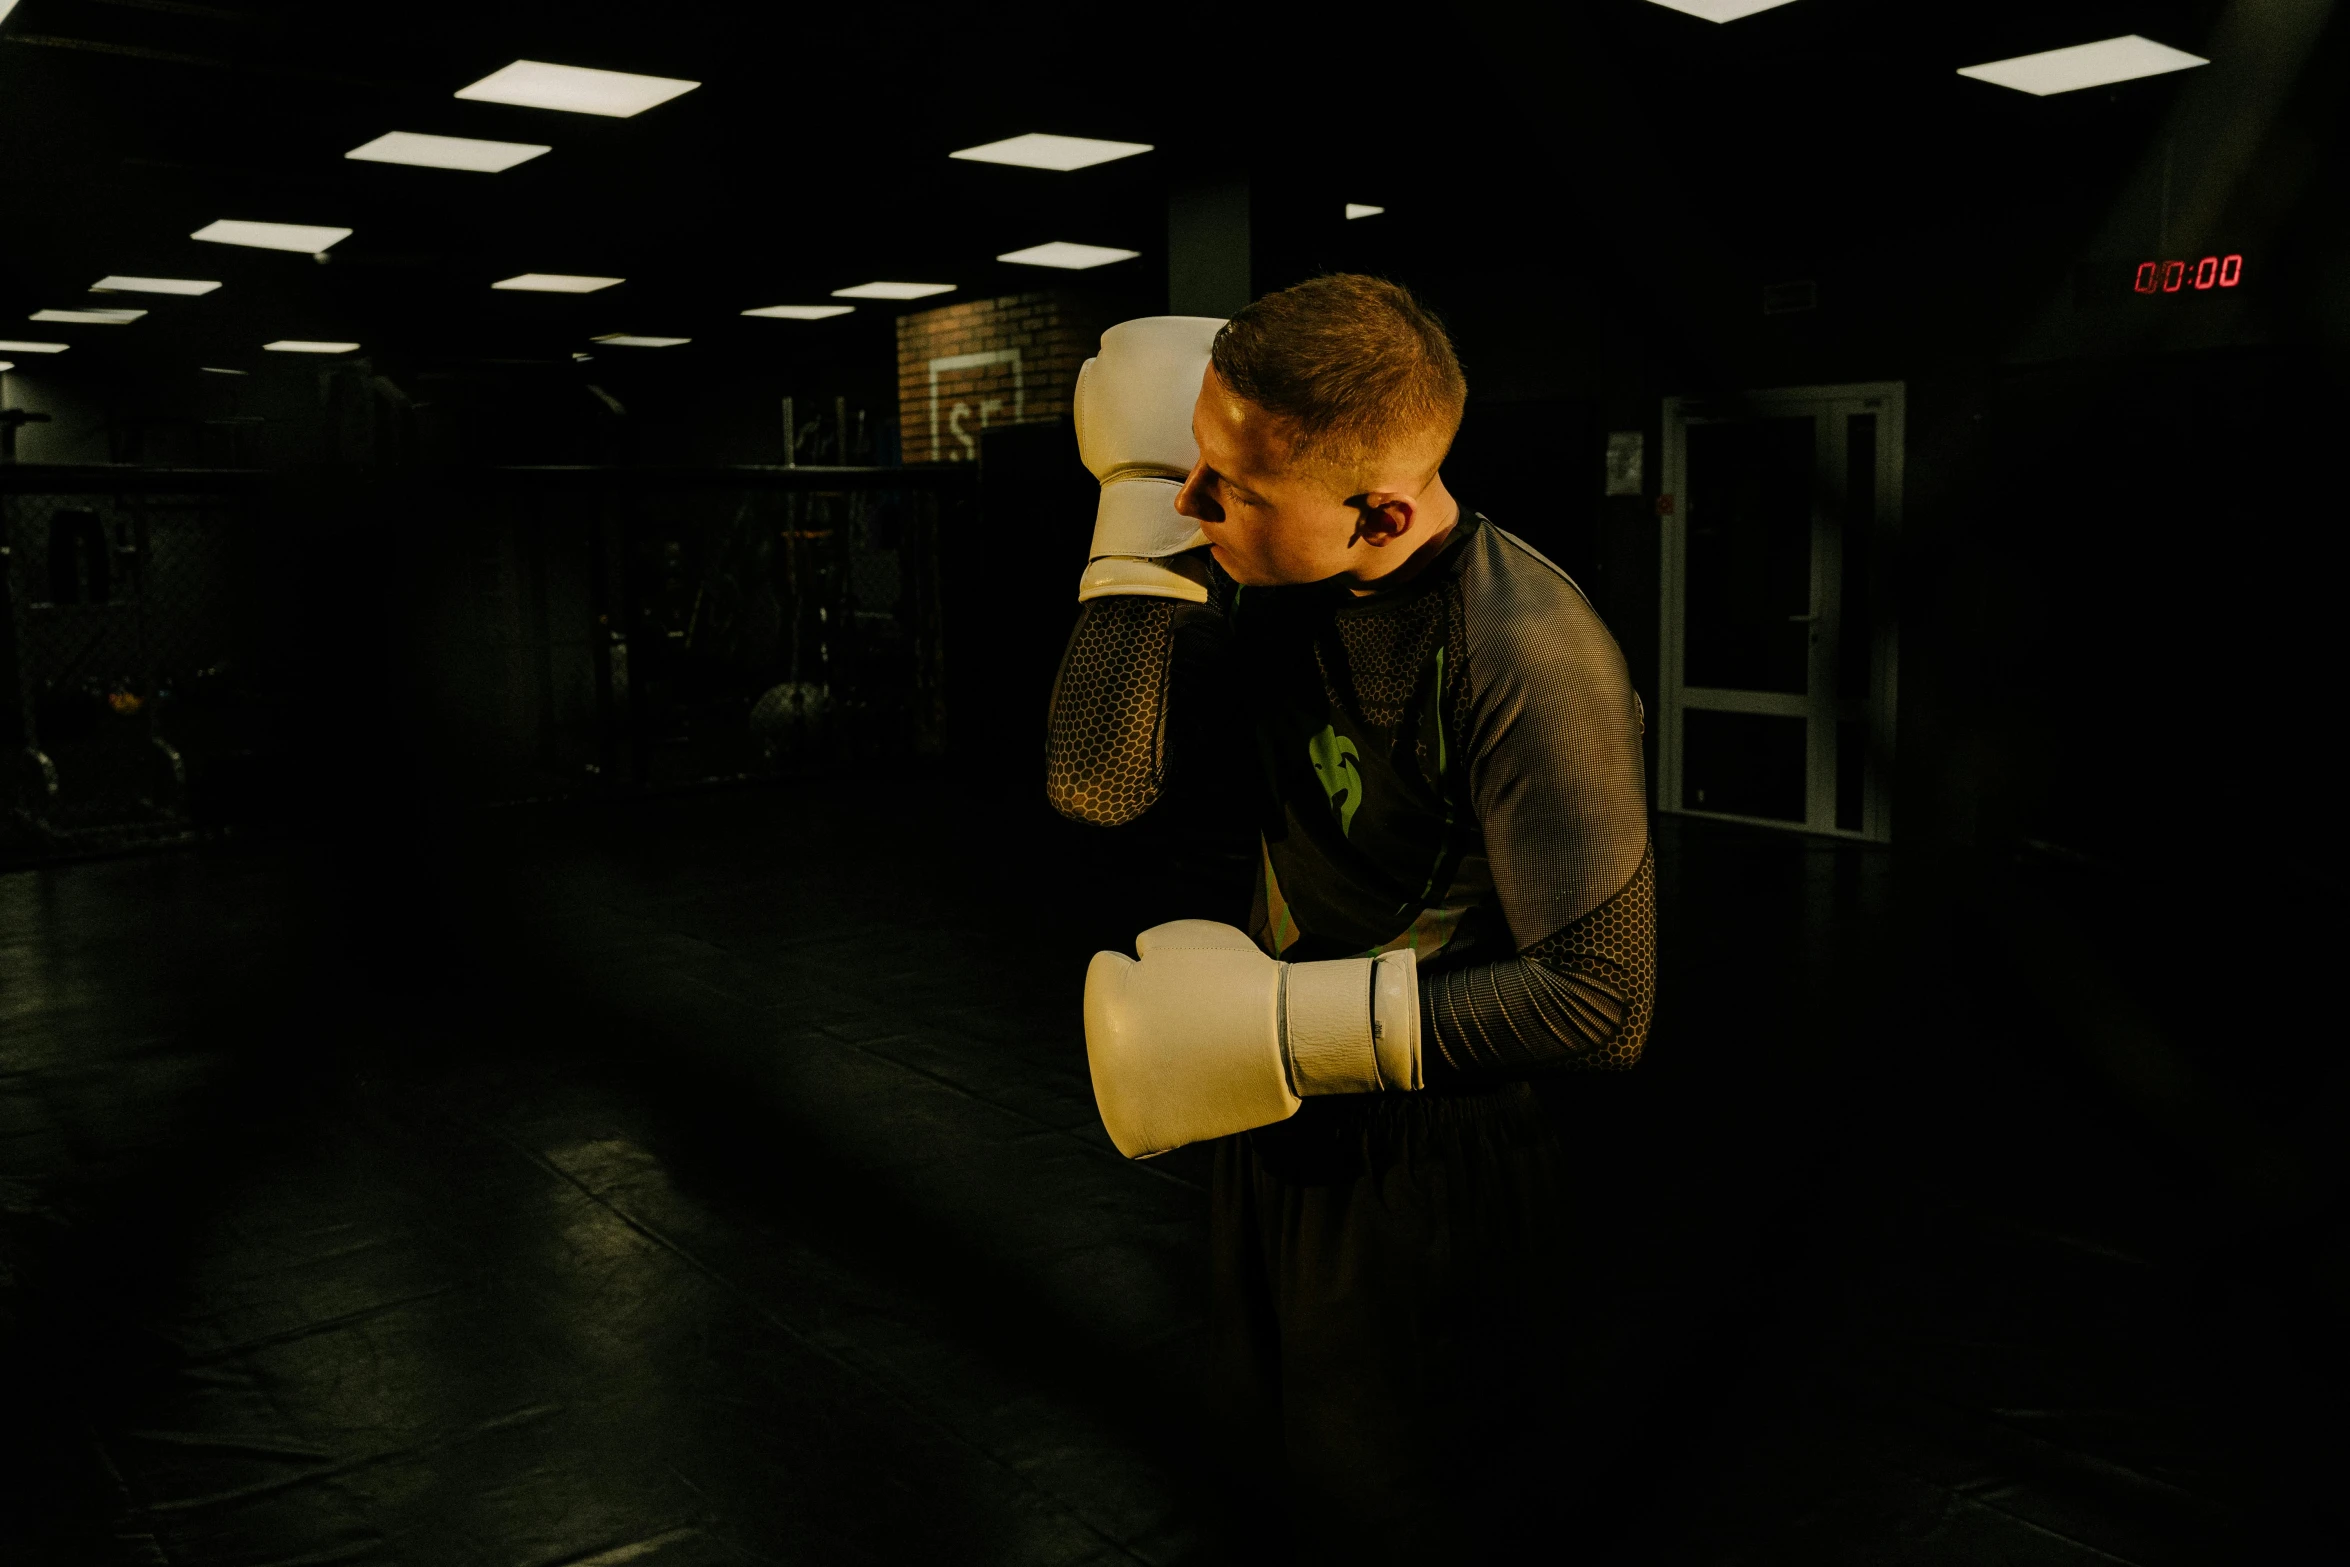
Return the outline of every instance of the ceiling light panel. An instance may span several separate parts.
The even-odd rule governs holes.
[[[612,117],[631,117],[697,88],[700,82],[519,60],[454,93],[457,98]]]
[[[833,297],[893,300],[912,300],[954,291],[958,285],[942,283],[875,281],[831,291]]]
[[[185,296],[199,296],[218,290],[223,285],[216,281],[108,275],[91,286],[91,292],[127,292]]]
[[[362,346],[357,343],[308,340],[277,340],[262,345],[265,351],[292,353],[319,354],[339,354],[357,351]]]
[[[1138,257],[1137,251],[1062,241],[1054,241],[999,255],[995,258],[1001,262],[1075,270],[1088,269]]]
[[[501,172],[551,151],[551,146],[442,136],[396,131],[385,134],[345,154],[345,159],[474,172]]]
[[[16,367],[13,362],[5,361],[0,361],[0,374],[12,370]],[[4,9],[0,9],[0,15],[5,15]]]
[[[607,334],[592,338],[594,342],[610,346],[642,347],[651,348],[681,346],[690,343],[691,338],[635,335],[631,334]]]
[[[0,351],[27,353],[52,354],[66,352],[70,344],[22,340],[0,340]]]
[[[72,324],[87,324],[124,325],[145,316],[148,312],[138,309],[86,309],[74,310],[44,309],[31,314],[28,319],[37,322]]]
[[[204,373],[241,376],[250,375],[248,371],[241,369],[223,367],[201,366],[198,368]]]
[[[852,313],[855,307],[847,305],[778,305],[745,310],[743,316],[797,320],[819,320]]]
[[[1386,209],[1382,206],[1358,203],[1345,203],[1344,213],[1346,220],[1355,220],[1382,215]]]
[[[193,240],[308,254],[322,253],[355,232],[347,228],[222,219],[209,224],[190,235]]]
[[[1030,133],[949,153],[955,159],[1067,172],[1152,151],[1152,144],[1064,136],[1045,133]]]
[[[1651,0],[1656,4],[1675,11],[1718,23],[1725,23],[1791,3],[1793,0]]]
[[[2040,97],[2177,71],[2207,64],[2207,60],[2136,35],[2126,36],[1961,68],[1958,74]]]
[[[497,290],[524,291],[576,294],[592,293],[622,283],[624,278],[576,275],[526,273],[493,283],[491,287]]]

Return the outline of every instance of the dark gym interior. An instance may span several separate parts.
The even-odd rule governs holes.
[[[1657,1020],[1638,1068],[1541,1084],[1573,1180],[1579,1461],[1534,1502],[1559,1563],[2188,1565],[2330,1558],[2345,1535],[2340,1389],[2350,1274],[2340,1016],[2344,841],[2310,796],[2342,707],[2343,417],[2350,408],[2350,35],[2330,0],[2075,0],[1940,7],[1825,0],[1187,7],[304,6],[284,0],[0,0],[0,1564],[1214,1563],[1226,1560],[1201,1405],[1209,1154],[1122,1159],[1097,1116],[1078,1001],[1089,956],[1194,908],[1178,831],[1064,822],[1042,794],[1044,715],[1096,506],[1069,415],[1076,366],[1129,317],[1220,314],[1324,272],[1406,284],[1451,328],[1470,388],[1447,485],[1575,577],[1620,644],[1643,702],[1658,884]],[[665,79],[642,112],[568,110],[461,94],[517,61]],[[2109,82],[2023,87],[1971,69],[2120,38],[2162,46],[2164,64]],[[541,149],[498,171],[349,156],[390,132]],[[1073,170],[951,156],[1036,132],[1140,147]],[[195,238],[218,222],[311,226],[262,244]]]

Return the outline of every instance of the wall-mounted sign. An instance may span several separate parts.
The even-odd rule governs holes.
[[[1610,432],[1607,437],[1604,493],[1609,496],[1637,496],[1643,493],[1644,461],[1644,432],[1635,430]]]

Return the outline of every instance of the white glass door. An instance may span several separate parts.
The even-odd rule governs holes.
[[[1900,505],[1903,387],[1890,383],[1771,391],[1723,399],[1668,399],[1665,404],[1659,801],[1662,809],[1883,841],[1890,838],[1896,643],[1889,574]]]

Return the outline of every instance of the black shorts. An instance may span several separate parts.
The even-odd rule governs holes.
[[[1227,1473],[1228,1533],[1236,1560],[1480,1561],[1559,1525],[1571,1452],[1569,1227],[1560,1148],[1536,1096],[1523,1084],[1474,1093],[1366,1095],[1311,1099],[1286,1123],[1225,1140],[1216,1151],[1211,1239],[1215,1439]]]

